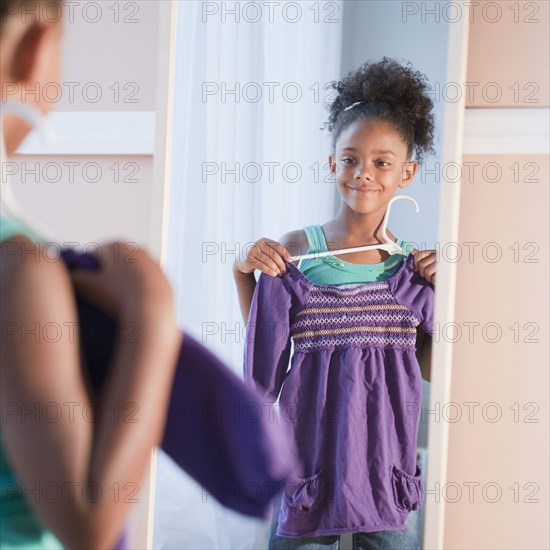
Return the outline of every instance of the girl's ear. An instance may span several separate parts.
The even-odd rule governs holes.
[[[41,112],[46,113],[52,108],[52,104],[41,94],[41,87],[49,83],[59,83],[61,79],[61,62],[62,22],[47,23],[39,22],[30,25],[22,34],[15,47],[10,68],[10,77],[23,91],[28,90],[28,95],[30,99]],[[31,93],[39,87],[38,93]],[[22,96],[26,98],[26,92]]]
[[[329,167],[330,170],[333,175],[337,173],[336,172],[337,167],[334,155],[330,154],[329,157],[328,161]]]
[[[417,171],[418,171],[419,165],[417,161],[407,162],[403,163],[402,180],[398,187],[404,188],[408,186],[412,182]]]
[[[19,41],[15,49],[11,67],[11,75],[15,83],[31,82],[38,60],[41,45],[43,41],[46,29],[43,25],[33,24],[25,32]]]

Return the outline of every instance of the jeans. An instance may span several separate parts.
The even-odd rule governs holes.
[[[420,508],[409,513],[406,523],[409,532],[393,531],[382,531],[366,533],[353,533],[353,550],[420,550],[420,535],[419,531],[420,513]],[[284,537],[275,534],[278,522],[278,514],[281,501],[274,503],[274,509],[269,544],[269,550],[338,550],[340,546],[340,535],[334,535],[296,538]]]

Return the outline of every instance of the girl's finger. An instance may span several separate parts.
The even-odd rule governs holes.
[[[416,271],[423,275],[425,271],[426,267],[436,262],[436,256],[434,251],[423,251],[415,255],[414,262],[414,266]]]
[[[292,256],[286,248],[285,246],[280,243],[276,241],[270,240],[266,240],[265,243],[267,245],[271,248],[275,250],[281,257],[284,260],[289,261],[293,257]]]
[[[289,252],[285,246],[279,243],[277,243],[275,247],[278,252],[283,260],[285,260],[288,262],[290,262],[292,258],[292,254]]]
[[[432,251],[419,251],[415,249],[411,252],[414,254],[414,258],[413,263],[414,267],[418,272],[418,267],[421,261],[422,261],[428,256],[434,252]]]
[[[430,263],[429,258],[423,258],[422,260],[418,262],[417,272],[423,277],[425,277],[427,267],[431,264]]]
[[[268,255],[269,258],[277,265],[278,269],[282,272],[286,272],[286,267],[280,249],[282,245],[279,245],[276,247],[272,245],[268,245],[266,250],[264,250],[264,254]]]
[[[263,253],[261,243],[256,243],[249,251],[245,260],[245,262],[256,268],[257,264],[262,256]]]
[[[259,270],[271,276],[275,276],[279,275],[279,269],[275,263],[270,260],[269,256],[260,251],[260,253],[256,252],[256,254],[252,259],[249,254],[249,257],[251,261],[250,263],[253,263],[254,268]]]
[[[437,264],[434,262],[425,268],[423,277],[429,282],[430,282],[432,285],[434,280],[437,269]]]
[[[430,283],[433,277],[437,269],[437,265],[436,261],[428,263],[429,262],[428,258],[424,263],[419,265],[419,269],[418,271],[419,275],[425,279]]]
[[[71,280],[79,295],[83,296],[108,313],[115,314],[116,308],[113,301],[113,297],[108,295],[105,291],[104,276],[97,271],[93,271],[80,269],[75,269],[70,271]]]
[[[244,262],[251,269],[250,273],[257,269],[270,275],[275,276],[279,273],[273,270],[273,267],[268,264],[266,264],[264,260],[267,258],[263,253],[261,246],[262,243],[257,243],[249,252]]]
[[[272,272],[276,276],[280,275],[282,271],[278,264],[272,259],[273,255],[272,253],[267,253],[263,252],[261,257],[259,259],[263,266],[269,270],[271,275]],[[259,267],[258,269],[262,269],[263,272],[265,270]]]

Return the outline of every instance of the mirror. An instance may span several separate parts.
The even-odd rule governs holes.
[[[163,221],[166,271],[176,291],[181,325],[241,375],[246,336],[232,274],[232,262],[247,254],[254,242],[264,236],[276,240],[286,232],[333,219],[341,204],[327,161],[331,146],[327,130],[322,130],[335,91],[325,86],[369,60],[376,61],[387,55],[401,62],[409,62],[428,77],[435,118],[435,155],[427,156],[406,193],[418,201],[421,213],[416,216],[408,206],[396,205],[388,226],[393,234],[422,250],[436,249],[438,238],[441,177],[444,148],[447,82],[450,58],[460,63],[461,48],[450,42],[452,28],[447,17],[427,17],[423,10],[440,9],[435,2],[327,1],[264,3],[179,1],[165,12],[167,33],[164,47],[170,62],[159,85],[160,101],[169,100],[157,114],[163,123],[156,136],[166,135],[166,194]],[[159,453],[156,477],[154,546],[165,548],[266,548],[270,524],[241,517],[221,507],[203,490]],[[424,414],[418,431],[417,460],[426,480],[428,453],[427,418]],[[422,381],[423,407],[429,405],[431,384]],[[419,531],[424,532],[425,504],[418,511]],[[349,535],[342,537],[342,548],[351,548]]]

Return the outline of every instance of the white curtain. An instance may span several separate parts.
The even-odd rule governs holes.
[[[170,189],[167,272],[176,292],[179,320],[186,331],[200,340],[241,374],[244,331],[231,269],[236,255],[263,235],[277,240],[283,233],[315,223],[323,223],[334,215],[336,192],[326,166],[329,149],[328,132],[320,130],[327,116],[326,105],[331,93],[323,85],[340,77],[343,2],[201,2],[178,2],[172,178]],[[154,540],[156,548],[266,548],[267,526],[224,510],[210,498],[203,502],[201,489],[161,455],[158,468]]]

